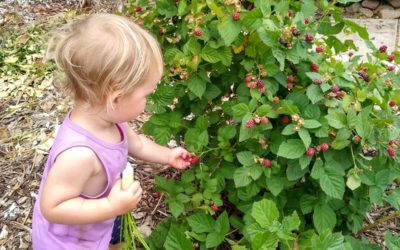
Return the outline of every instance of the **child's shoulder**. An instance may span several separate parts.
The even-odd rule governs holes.
[[[75,147],[69,148],[61,152],[57,157],[54,162],[53,166],[56,165],[62,167],[64,166],[70,168],[68,169],[75,168],[82,168],[82,166],[85,166],[85,168],[90,168],[97,169],[99,162],[98,158],[95,152],[91,149],[87,147],[81,146],[77,146]]]

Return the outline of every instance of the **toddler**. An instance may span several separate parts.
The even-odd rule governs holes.
[[[73,97],[74,105],[68,113],[59,129],[46,163],[33,213],[32,232],[33,248],[39,250],[64,250],[87,249],[99,250],[108,249],[116,216],[130,212],[140,202],[142,191],[139,182],[134,181],[128,189],[121,189],[120,174],[126,165],[128,155],[150,162],[167,164],[182,171],[191,164],[186,160],[190,153],[181,147],[169,148],[158,145],[149,139],[134,132],[126,123],[141,114],[146,104],[146,97],[153,92],[163,73],[163,64],[161,51],[155,39],[148,33],[125,17],[109,14],[95,14],[65,26],[54,35],[49,44],[48,53],[64,74],[62,87]]]

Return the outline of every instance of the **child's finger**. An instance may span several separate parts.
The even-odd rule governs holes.
[[[129,191],[134,194],[138,192],[139,189],[141,189],[140,184],[140,182],[136,181],[134,181],[129,188]]]

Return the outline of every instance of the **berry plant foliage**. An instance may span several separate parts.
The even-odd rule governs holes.
[[[192,152],[194,164],[175,181],[156,177],[158,192],[163,192],[172,216],[161,223],[148,239],[151,249],[362,249],[378,249],[356,233],[363,227],[365,215],[373,205],[399,207],[400,190],[394,187],[400,172],[398,153],[400,96],[398,68],[399,54],[384,46],[377,48],[370,42],[366,29],[343,17],[335,4],[351,1],[319,1],[317,6],[315,1],[231,0],[159,0],[155,1],[131,1],[121,13],[150,30],[159,39],[165,58],[165,70],[163,78],[155,93],[149,97],[147,111],[155,113],[142,129],[161,144],[168,144],[172,139]],[[353,55],[357,49],[352,40],[339,40],[336,35],[341,32],[355,32],[364,40],[372,52],[364,57]],[[395,243],[399,236],[388,233],[386,238]]]

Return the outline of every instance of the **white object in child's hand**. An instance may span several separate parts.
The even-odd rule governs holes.
[[[133,183],[134,177],[134,169],[130,163],[128,161],[126,165],[126,166],[122,174],[122,189],[126,189],[127,188]]]

